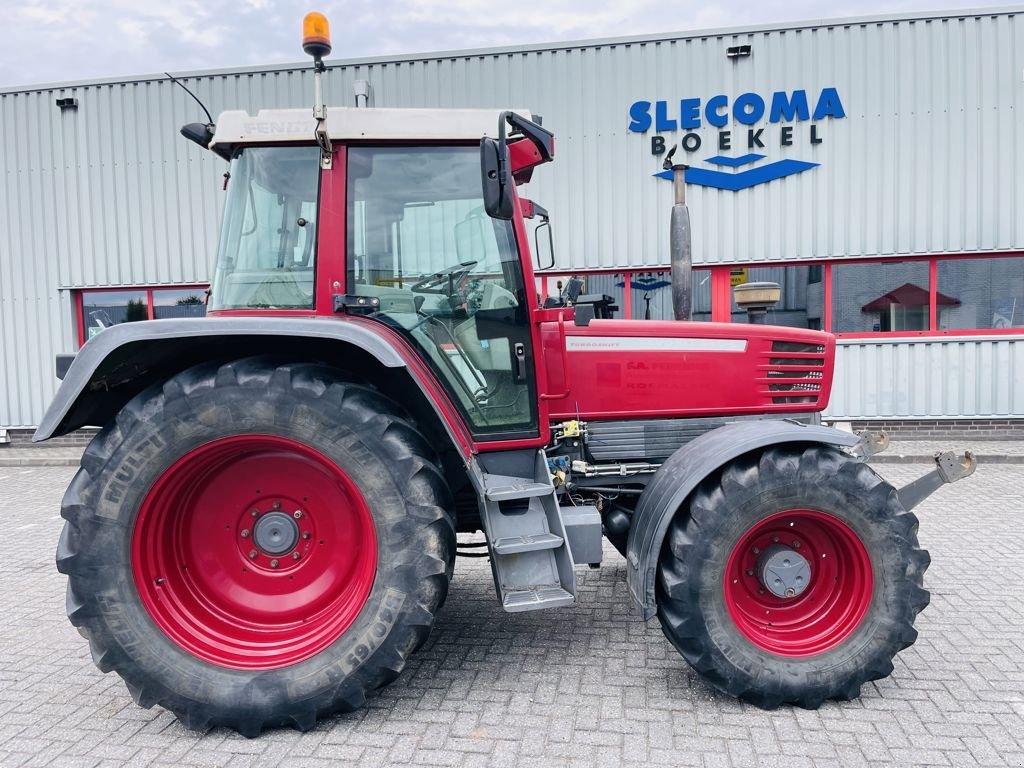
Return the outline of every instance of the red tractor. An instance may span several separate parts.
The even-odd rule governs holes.
[[[895,654],[915,641],[914,619],[929,601],[921,580],[930,558],[918,545],[914,506],[940,485],[970,473],[974,461],[943,453],[932,473],[898,491],[864,463],[886,440],[820,427],[832,380],[835,338],[826,333],[768,325],[614,320],[608,297],[579,295],[577,281],[544,307],[538,299],[526,217],[541,210],[516,191],[554,152],[553,135],[523,111],[324,108],[222,113],[216,125],[191,124],[182,132],[230,163],[223,223],[206,318],[115,325],[81,347],[34,439],[42,441],[88,424],[101,426],[64,498],[57,566],[68,578],[67,613],[89,642],[98,668],[119,673],[140,706],[161,704],[193,729],[222,724],[250,736],[280,724],[308,730],[327,713],[351,710],[396,676],[427,636],[451,581],[459,534],[483,531],[499,602],[511,612],[571,606],[576,598],[575,565],[599,566],[604,536],[623,554],[629,590],[644,618],[658,617],[668,639],[698,672],[721,690],[765,708],[855,698],[864,682],[889,675]],[[329,45],[316,17],[306,43],[320,70]]]

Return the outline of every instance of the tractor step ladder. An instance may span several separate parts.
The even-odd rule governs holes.
[[[575,602],[576,587],[573,561],[559,509],[557,498],[543,451],[538,451],[532,478],[482,473],[483,495],[482,514],[496,587],[504,609],[510,613],[565,606]]]

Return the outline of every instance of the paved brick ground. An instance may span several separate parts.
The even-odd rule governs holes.
[[[83,641],[64,619],[64,578],[54,571],[53,554],[60,526],[56,511],[71,468],[0,468],[0,508],[4,509],[0,559],[0,766],[324,766],[340,765],[539,766],[671,765],[804,767],[844,764],[1023,765],[1024,753],[1024,529],[1021,502],[1024,466],[991,466],[934,497],[921,508],[921,538],[934,557],[926,579],[934,600],[919,620],[921,640],[898,658],[894,676],[867,686],[859,702],[826,705],[816,712],[788,709],[765,713],[721,696],[700,682],[663,638],[659,627],[633,619],[624,582],[624,562],[609,549],[607,567],[594,572],[583,570],[580,605],[560,612],[506,615],[496,606],[486,561],[459,561],[451,597],[427,646],[412,659],[405,673],[364,711],[327,721],[308,734],[280,730],[250,741],[219,729],[202,735],[186,731],[165,712],[137,708],[117,677],[96,671]],[[900,484],[920,473],[924,467],[882,467],[883,473]]]

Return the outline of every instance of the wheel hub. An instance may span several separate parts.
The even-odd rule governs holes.
[[[293,518],[289,515],[279,511],[272,511],[259,518],[253,527],[253,540],[257,548],[267,555],[275,556],[284,554],[292,550],[298,542],[300,534],[299,527]]]
[[[809,586],[811,571],[809,561],[795,550],[783,545],[773,545],[765,550],[760,556],[757,562],[757,572],[762,585],[777,598],[792,598],[800,595]]]

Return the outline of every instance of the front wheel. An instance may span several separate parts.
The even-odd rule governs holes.
[[[309,364],[278,364],[256,357],[219,366],[199,366],[139,395],[93,440],[63,501],[62,516],[67,520],[58,550],[58,568],[68,575],[68,617],[88,637],[97,666],[120,673],[139,705],[163,704],[192,729],[223,724],[250,736],[277,724],[309,729],[326,713],[360,707],[366,696],[398,675],[410,653],[422,643],[445,596],[453,566],[454,536],[449,493],[432,449],[394,404],[366,385],[345,380],[336,370]]]
[[[893,670],[892,657],[915,641],[914,618],[929,602],[921,581],[930,557],[918,547],[916,517],[901,507],[894,489],[864,464],[828,446],[786,447],[741,457],[704,482],[672,521],[660,559],[657,589],[658,613],[665,634],[692,666],[720,690],[767,709],[788,703],[814,709],[827,699],[855,699],[865,682],[887,676]]]

